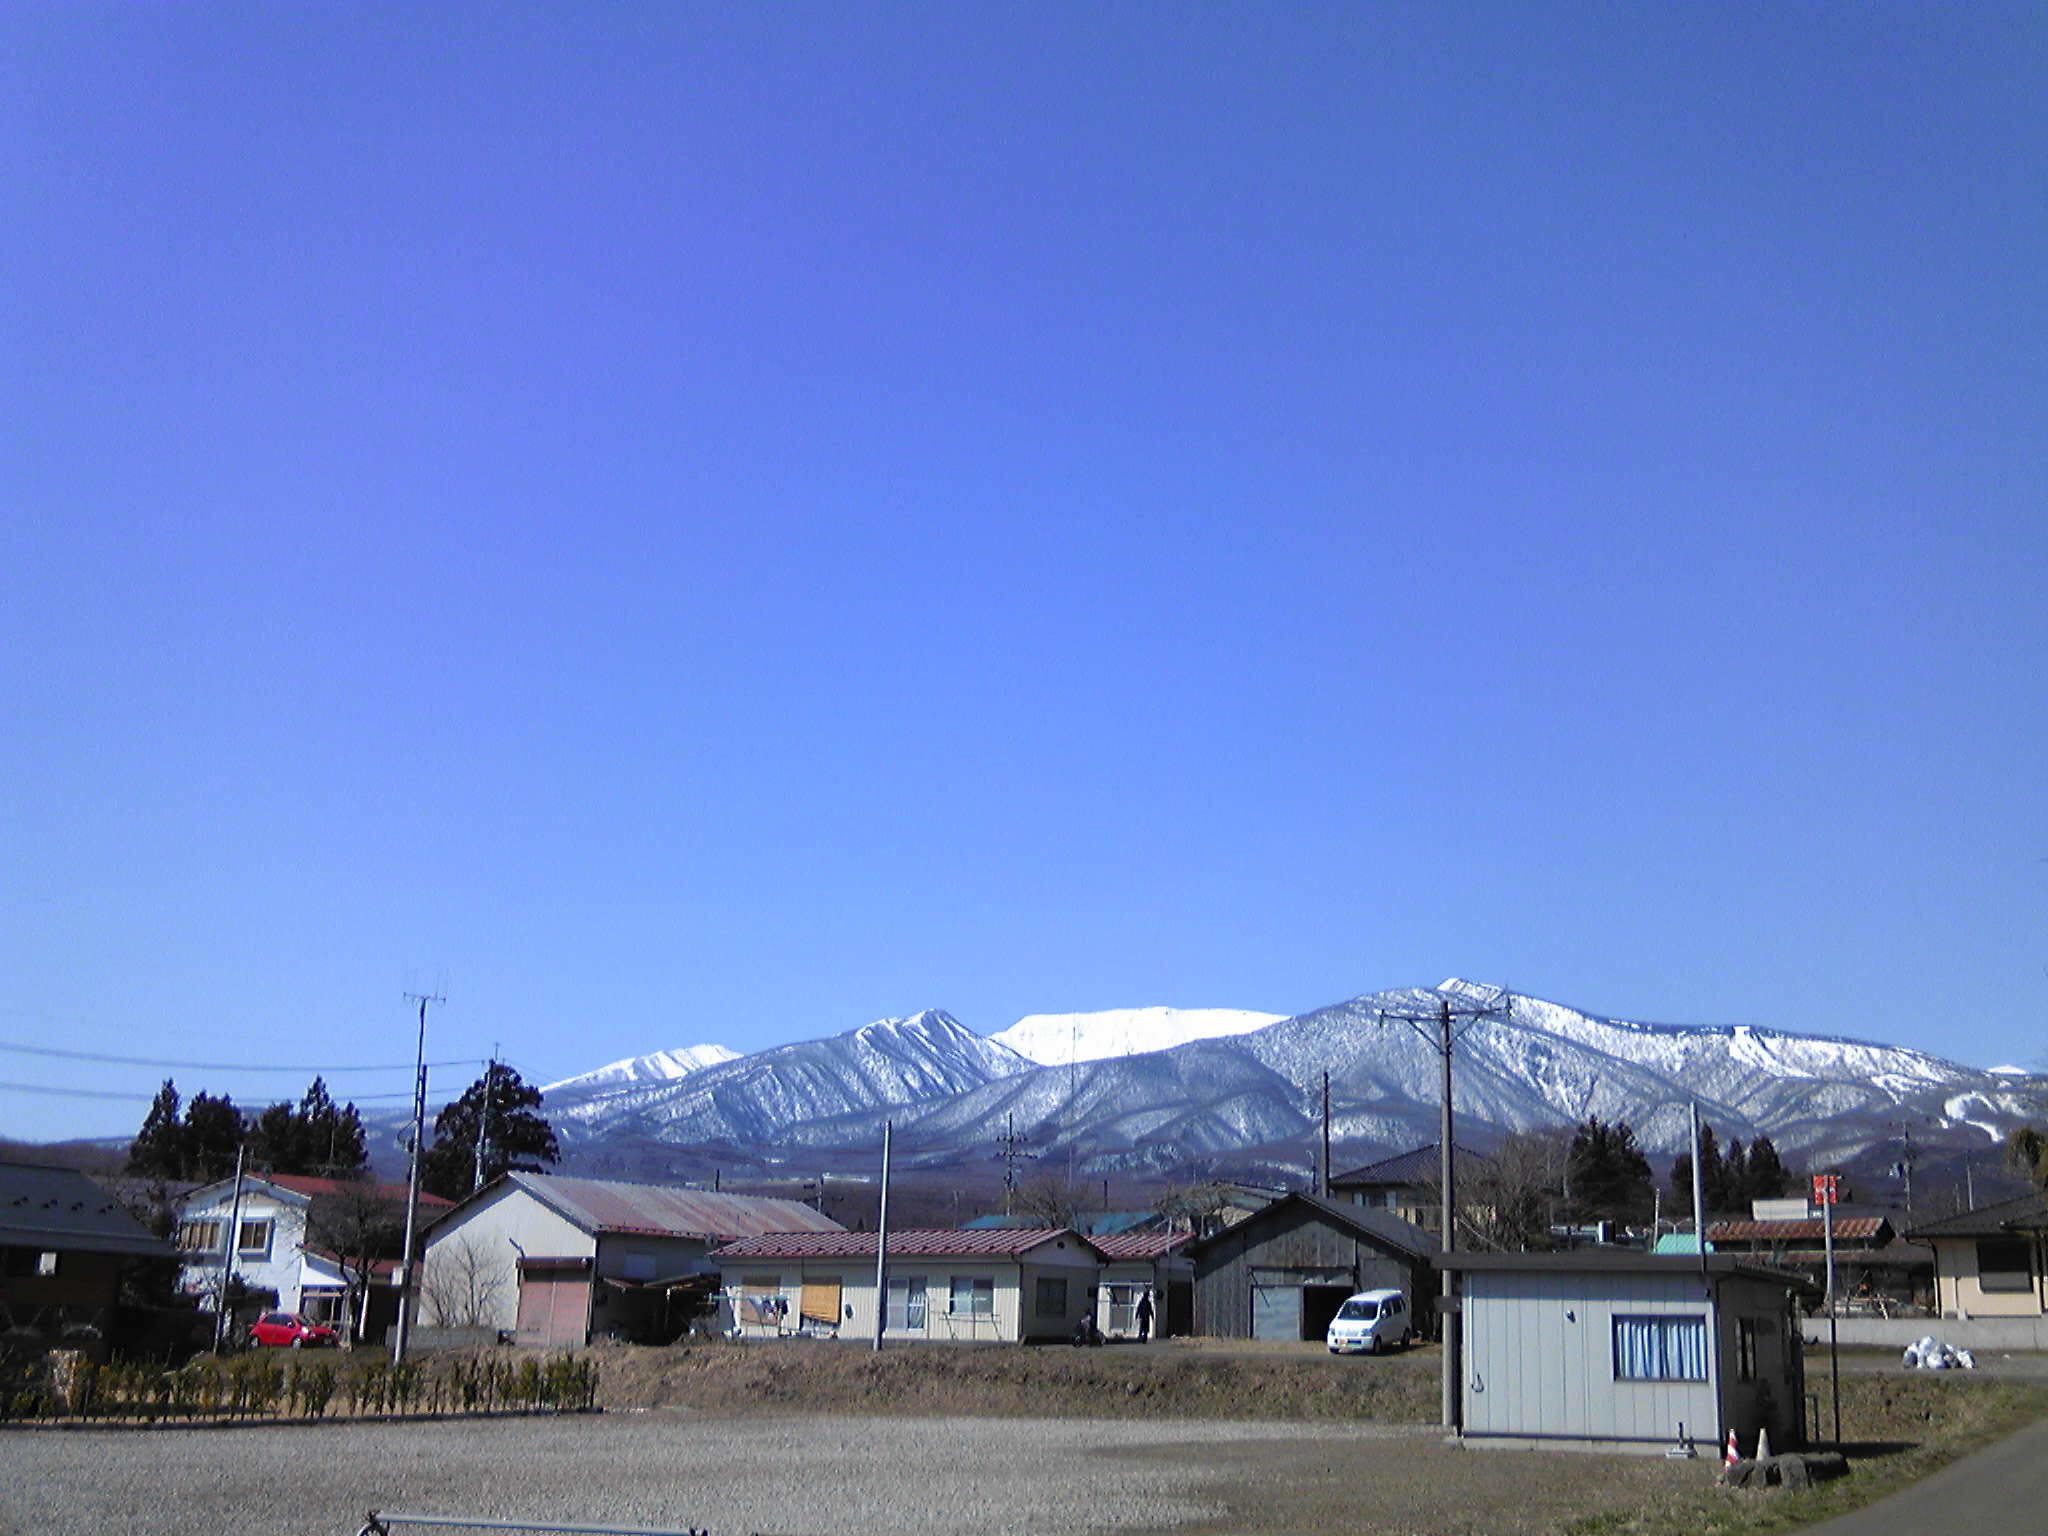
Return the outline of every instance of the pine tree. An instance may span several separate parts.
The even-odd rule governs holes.
[[[186,1106],[183,1128],[186,1155],[185,1176],[210,1182],[234,1173],[238,1152],[245,1135],[244,1118],[227,1095],[215,1099],[202,1090],[193,1097]]]
[[[182,1179],[185,1175],[186,1141],[184,1128],[180,1121],[180,1096],[172,1079],[167,1078],[162,1084],[128,1153],[127,1172],[138,1176],[161,1181]]]
[[[1768,1135],[1759,1134],[1751,1144],[1749,1151],[1748,1172],[1752,1199],[1783,1199],[1793,1187],[1794,1178],[1790,1170],[1785,1167],[1775,1146]]]
[[[301,1129],[291,1104],[286,1100],[267,1106],[248,1127],[249,1137],[248,1163],[251,1168],[279,1174],[304,1173]]]
[[[1632,1129],[1626,1121],[1604,1122],[1594,1116],[1576,1127],[1567,1158],[1568,1180],[1574,1206],[1585,1216],[1626,1220],[1647,1212],[1651,1203],[1651,1170]]]
[[[1740,1138],[1731,1140],[1723,1164],[1723,1210],[1745,1210],[1753,1196],[1748,1164],[1748,1153]]]
[[[436,1117],[433,1141],[422,1157],[422,1186],[449,1200],[468,1196],[477,1183],[479,1131],[483,1130],[482,1182],[487,1183],[513,1168],[539,1172],[539,1165],[559,1160],[559,1142],[545,1118],[538,1113],[543,1098],[540,1090],[526,1085],[515,1070],[502,1063],[492,1063],[485,1075],[476,1080],[459,1099],[443,1108]]]
[[[301,1153],[306,1172],[342,1178],[360,1170],[367,1164],[367,1149],[360,1117],[352,1102],[337,1109],[322,1079],[316,1076],[299,1103],[297,1115],[302,1142]]]

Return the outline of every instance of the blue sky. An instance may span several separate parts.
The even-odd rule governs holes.
[[[1989,1064],[2048,1052],[2048,832],[2043,809],[2048,601],[2048,22],[2032,7],[193,7],[12,7],[0,83],[0,515],[1,1043],[260,1065],[408,1060],[407,988],[442,986],[432,1056],[506,1055],[537,1081],[652,1048],[714,1040],[745,1050],[936,1005],[987,1031],[1028,1013],[1162,1003],[1301,1011],[1365,991],[1465,974],[1620,1016],[1853,1033]],[[0,1090],[0,1135],[130,1131],[159,1072],[12,1055],[0,1080],[136,1094],[132,1103]],[[301,1077],[178,1073],[245,1102],[298,1093]],[[344,1092],[400,1091],[405,1073],[336,1081]]]

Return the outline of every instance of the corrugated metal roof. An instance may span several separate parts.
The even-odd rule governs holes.
[[[171,1244],[152,1235],[127,1209],[84,1173],[73,1169],[31,1164],[0,1164],[0,1243],[54,1251],[93,1252],[170,1257],[176,1253]]]
[[[1111,1261],[1150,1260],[1172,1251],[1191,1240],[1191,1234],[1156,1231],[1140,1233],[1117,1233],[1092,1237],[1091,1241]]]
[[[1825,1237],[1823,1219],[1810,1218],[1784,1221],[1731,1220],[1709,1223],[1708,1242],[1823,1242]],[[1851,1217],[1834,1220],[1833,1232],[1836,1242],[1874,1240],[1886,1231],[1888,1224],[1883,1217]]]
[[[1100,1257],[1102,1245],[1063,1228],[1008,1229],[913,1229],[889,1233],[888,1253],[891,1258],[1015,1258],[1062,1238]],[[720,1247],[714,1256],[720,1259],[874,1259],[877,1250],[875,1232],[791,1232],[745,1238]]]
[[[381,1199],[403,1203],[408,1197],[408,1185],[404,1183],[367,1183],[363,1181],[309,1176],[264,1173],[246,1175],[244,1179],[258,1179],[278,1187],[316,1199],[327,1196],[369,1193]],[[418,1197],[422,1207],[450,1208],[455,1203],[422,1189]]]
[[[515,1172],[506,1177],[585,1231],[732,1239],[777,1232],[840,1232],[840,1224],[810,1207],[794,1200],[740,1195],[677,1187]]]
[[[1329,1179],[1332,1186],[1384,1185],[1411,1186],[1434,1184],[1439,1178],[1438,1143],[1430,1143],[1333,1176]],[[1457,1147],[1454,1156],[1460,1177],[1470,1176],[1490,1160],[1464,1147]]]

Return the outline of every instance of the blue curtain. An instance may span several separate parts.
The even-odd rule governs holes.
[[[1708,1380],[1708,1340],[1704,1317],[1617,1317],[1614,1321],[1614,1373],[1617,1380],[1670,1380],[1703,1381]]]

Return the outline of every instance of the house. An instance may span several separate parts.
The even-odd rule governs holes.
[[[1804,1278],[1728,1254],[1657,1255],[1622,1249],[1587,1249],[1564,1253],[1449,1253],[1437,1262],[1458,1278],[1460,1427],[1469,1444],[1662,1451],[1684,1443],[1718,1451],[1729,1429],[1748,1447],[1761,1427],[1780,1450],[1802,1444],[1806,1383],[1795,1299],[1810,1287]]]
[[[338,1328],[355,1340],[378,1337],[396,1316],[395,1262],[403,1248],[403,1223],[409,1189],[403,1184],[272,1173],[244,1173],[238,1182],[232,1177],[193,1189],[177,1203],[176,1242],[183,1259],[179,1289],[200,1299],[203,1309],[216,1312],[224,1275],[230,1275],[249,1293],[275,1298],[274,1306]],[[419,1197],[422,1225],[452,1203],[422,1191]]]
[[[2039,1318],[2048,1314],[2048,1193],[2036,1192],[1913,1227],[1908,1237],[1932,1248],[1934,1255],[1934,1289],[1940,1316],[1952,1318]]]
[[[1901,1238],[1885,1213],[1846,1211],[1838,1206],[1832,1222],[1836,1295],[1845,1305],[1887,1313],[1894,1305],[1931,1308],[1933,1301],[1934,1254],[1928,1246]],[[1771,1215],[1760,1209],[1751,1218],[1714,1220],[1708,1224],[1709,1251],[1746,1256],[1773,1268],[1800,1273],[1824,1292],[1827,1281],[1827,1229],[1821,1215]],[[1759,1207],[1787,1206],[1797,1212],[1804,1202],[1756,1202]]]
[[[1263,1339],[1321,1339],[1336,1310],[1349,1295],[1366,1289],[1397,1288],[1405,1293],[1421,1327],[1426,1325],[1436,1281],[1430,1262],[1438,1247],[1436,1237],[1387,1211],[1294,1192],[1273,1201],[1233,1226],[1190,1242],[1184,1250],[1193,1264],[1193,1332],[1209,1336]]]
[[[1137,1308],[1142,1297],[1150,1296],[1153,1306],[1151,1332],[1154,1337],[1180,1336],[1192,1331],[1193,1264],[1184,1251],[1194,1238],[1186,1232],[1138,1231],[1095,1236],[1091,1240],[1106,1258],[1098,1280],[1097,1327],[1108,1340],[1137,1338]]]
[[[500,1177],[437,1219],[428,1234],[422,1263],[421,1321],[431,1327],[492,1329],[523,1344],[553,1348],[581,1346],[594,1336],[646,1339],[674,1338],[688,1310],[681,1298],[707,1296],[717,1282],[712,1250],[735,1239],[777,1232],[840,1232],[839,1224],[799,1201],[663,1186],[514,1171]]]
[[[1069,1339],[1094,1305],[1097,1277],[1106,1255],[1095,1242],[1065,1228],[892,1230],[887,1241],[885,1337],[917,1340],[999,1342]],[[791,1333],[873,1338],[876,1324],[877,1233],[791,1232],[744,1239],[725,1245],[713,1256],[721,1268],[740,1337],[770,1337]]]
[[[1441,1181],[1438,1143],[1430,1143],[1330,1177],[1330,1199],[1385,1211],[1429,1233],[1438,1234],[1441,1224]],[[1485,1165],[1484,1158],[1460,1146],[1454,1150],[1454,1163],[1462,1189]]]
[[[170,1243],[151,1234],[132,1214],[87,1175],[75,1169],[24,1163],[0,1163],[0,1332],[103,1354],[113,1329],[124,1276],[135,1267],[175,1262],[176,1252]]]

